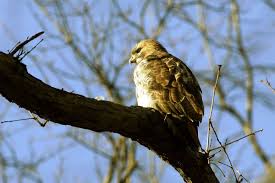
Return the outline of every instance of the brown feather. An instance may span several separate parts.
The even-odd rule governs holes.
[[[201,89],[195,77],[189,68],[179,59],[168,53],[164,47],[159,43],[153,40],[144,40],[137,44],[132,52],[131,61],[137,63],[134,73],[134,80],[136,87],[138,105],[154,108],[165,114],[170,114],[176,117],[194,122],[192,127],[190,127],[191,133],[196,132],[196,134],[192,134],[197,136],[197,126],[202,119],[204,112],[204,108],[201,93]]]
[[[168,113],[177,116],[184,116],[189,119],[197,122],[201,121],[203,114],[204,108],[203,106],[200,87],[195,77],[192,73],[190,69],[179,59],[168,53],[164,48],[153,41],[149,41],[147,44],[143,43],[139,43],[142,49],[140,55],[141,58],[135,70],[135,80],[136,86],[141,88],[145,91],[142,93],[149,95],[151,98],[153,103],[148,107],[153,107],[157,105],[161,110],[161,112]]]

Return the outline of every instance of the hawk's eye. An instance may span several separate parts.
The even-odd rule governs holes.
[[[136,51],[136,53],[139,53],[141,50],[141,48],[138,48]]]

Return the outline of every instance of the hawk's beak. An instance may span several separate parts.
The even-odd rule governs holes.
[[[132,63],[130,64],[135,63],[136,63],[136,60],[134,56],[132,55],[130,59],[129,58],[129,63]]]

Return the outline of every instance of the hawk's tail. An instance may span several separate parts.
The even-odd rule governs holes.
[[[176,137],[182,142],[186,145],[197,150],[201,150],[201,145],[198,136],[198,132],[197,125],[193,122],[187,119],[186,120],[180,119],[182,120],[167,117],[165,120],[165,121],[167,124],[168,128],[173,134]]]

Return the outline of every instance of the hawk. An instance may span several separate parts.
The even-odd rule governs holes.
[[[136,86],[136,92],[137,102],[139,106],[154,108],[163,114],[170,115],[177,118],[182,119],[185,123],[188,122],[188,126],[191,135],[197,146],[201,146],[198,139],[197,128],[202,119],[204,112],[204,107],[201,94],[202,92],[197,80],[189,68],[179,59],[167,52],[167,51],[158,41],[151,39],[147,39],[141,41],[135,45],[131,52],[131,57],[129,62],[137,64],[134,70],[134,82]]]

